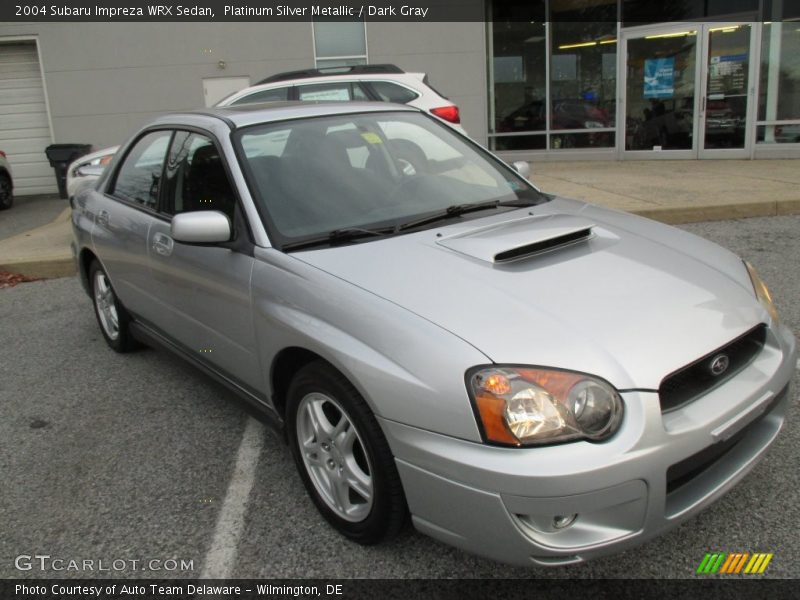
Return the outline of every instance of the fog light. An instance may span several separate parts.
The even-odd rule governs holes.
[[[564,516],[558,515],[554,517],[552,523],[552,527],[557,530],[565,529],[573,524],[579,515],[577,513],[572,515]]]

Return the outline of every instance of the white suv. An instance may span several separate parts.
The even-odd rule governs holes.
[[[393,64],[374,64],[293,71],[276,74],[228,96],[215,105],[219,107],[256,103],[290,101],[377,101],[405,104],[430,113],[466,135],[460,123],[459,107],[431,87],[426,74],[422,73],[407,73]],[[79,158],[68,167],[67,176],[68,197],[72,198],[80,190],[96,181],[119,147],[113,146]]]
[[[254,85],[234,93],[220,101],[216,106],[225,106],[278,101],[379,101],[405,104],[429,112],[463,132],[458,107],[431,87],[426,74],[422,73],[408,73],[392,64],[374,64],[313,69],[287,72],[271,76]]]

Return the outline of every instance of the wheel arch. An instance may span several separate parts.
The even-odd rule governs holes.
[[[272,360],[269,376],[270,387],[272,394],[271,400],[274,408],[281,418],[285,417],[288,390],[292,380],[298,371],[308,364],[317,360],[323,361],[341,373],[336,366],[317,353],[299,346],[290,346],[279,351]],[[342,373],[346,377],[348,376]]]
[[[96,255],[90,248],[85,247],[80,250],[78,257],[78,266],[80,281],[85,292],[89,295],[91,295],[91,288],[89,280],[89,272],[92,262],[96,261],[102,265],[102,263]]]

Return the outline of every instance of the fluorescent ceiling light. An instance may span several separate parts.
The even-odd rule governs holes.
[[[591,42],[578,43],[572,44],[561,45],[557,48],[560,50],[576,48],[584,47],[588,47],[597,45],[597,42],[593,41]]]
[[[678,37],[692,36],[696,35],[696,31],[682,31],[684,32],[679,32],[663,34],[647,36],[645,36],[645,40],[646,39],[673,38]]]

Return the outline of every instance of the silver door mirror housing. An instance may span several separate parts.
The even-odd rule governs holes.
[[[84,165],[75,170],[75,175],[79,177],[92,177],[96,178],[103,174],[105,169],[105,165]]]
[[[231,227],[228,217],[219,211],[197,211],[177,214],[173,217],[171,225],[171,237],[176,241],[184,243],[204,244],[221,243],[229,241],[231,237]]]
[[[515,161],[512,165],[515,170],[525,179],[529,179],[530,175],[530,164],[526,161]]]

